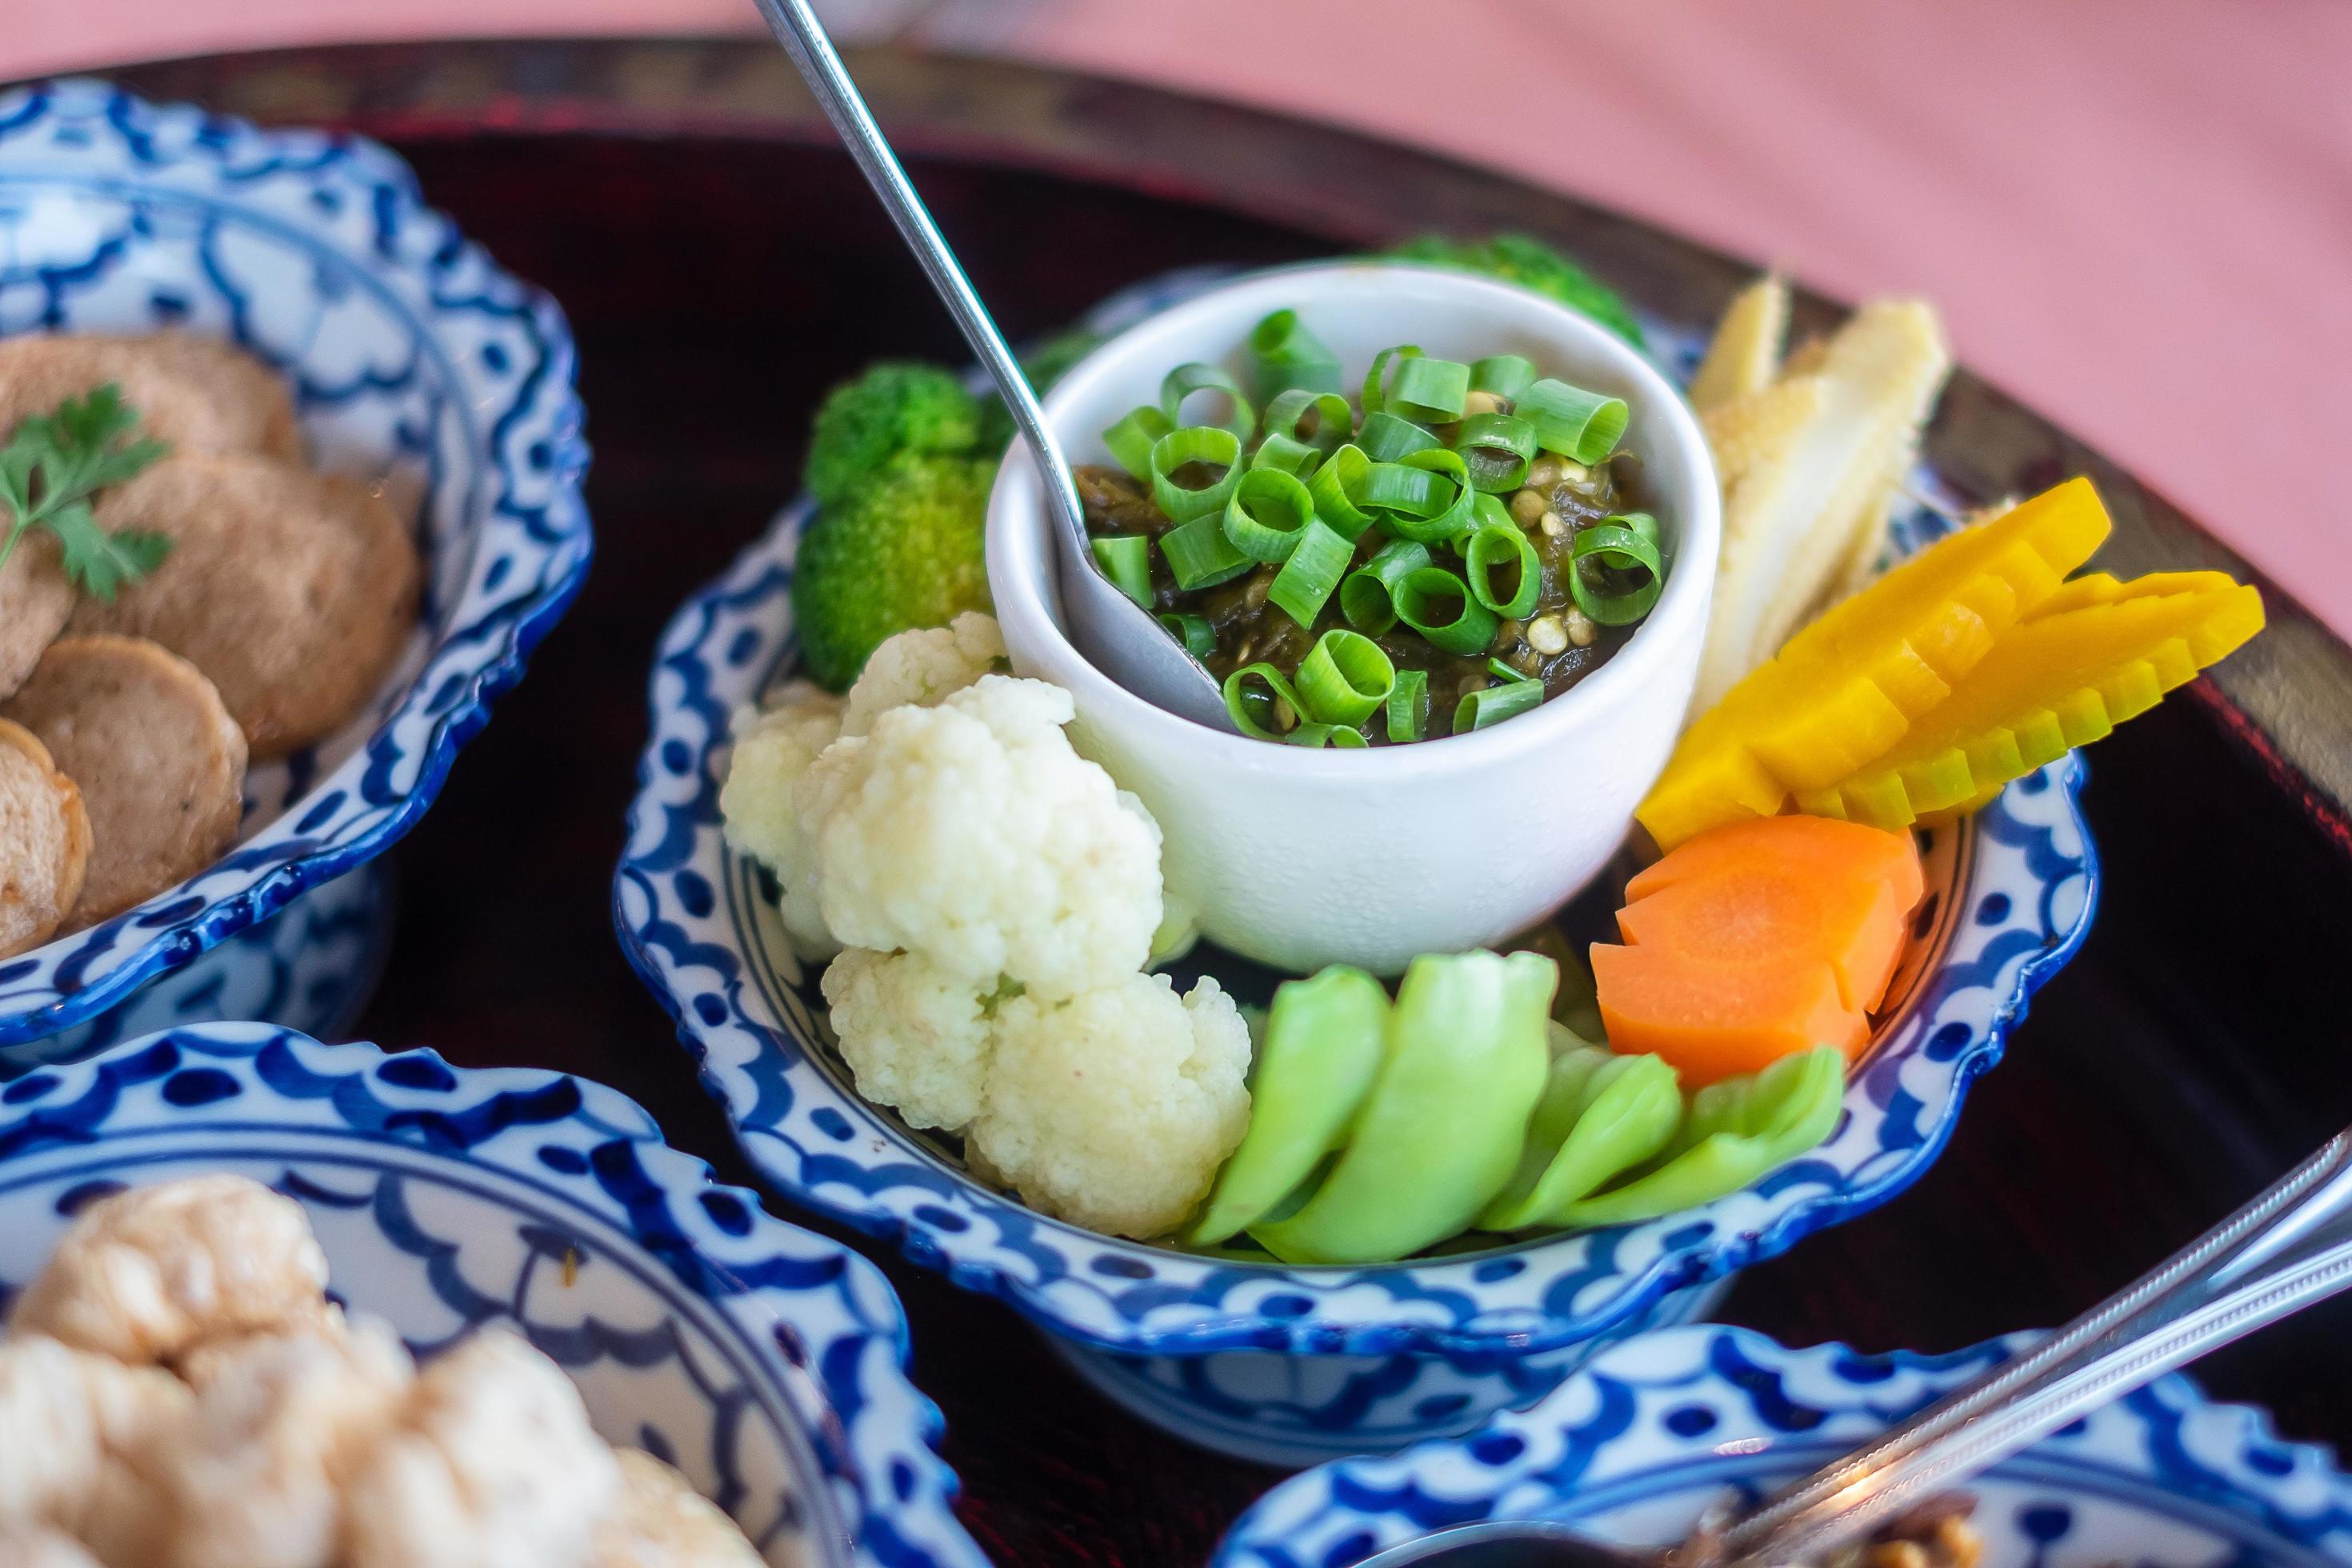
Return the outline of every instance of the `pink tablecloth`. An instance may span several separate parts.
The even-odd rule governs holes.
[[[2352,7],[2337,0],[1461,0],[1286,5],[1261,0],[838,0],[829,9],[853,26],[1160,81],[1369,128],[1508,168],[1781,265],[1836,294],[1918,290],[1945,306],[1960,356],[2138,470],[2352,636]],[[0,37],[0,77],[203,49],[362,37],[714,30],[754,26],[748,0],[389,0],[358,8],[310,0],[18,0]]]

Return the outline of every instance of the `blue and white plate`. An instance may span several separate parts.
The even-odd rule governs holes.
[[[1699,1326],[1655,1335],[1608,1350],[1531,1410],[1504,1415],[1465,1439],[1426,1444],[1389,1458],[1342,1460],[1296,1477],[1268,1492],[1229,1531],[1211,1568],[1344,1568],[1421,1535],[1493,1520],[1551,1518],[1628,1544],[1665,1545],[1686,1534],[1708,1505],[1730,1494],[1750,1500],[1807,1474],[2032,1342],[2020,1335],[1942,1356],[1865,1356],[1837,1344],[1791,1351],[1748,1330]],[[1970,1483],[1988,1568],[2097,1568],[2107,1564],[2222,1565],[2352,1562],[2352,1484],[2325,1448],[2280,1441],[2263,1411],[2210,1402],[2187,1377],[2173,1375],[2101,1410]]]
[[[134,990],[381,852],[423,816],[463,743],[487,722],[490,703],[520,679],[525,658],[579,592],[592,550],[581,484],[587,463],[571,335],[554,302],[504,273],[422,200],[413,174],[383,147],[341,134],[257,129],[188,107],[152,106],[99,82],[70,81],[0,92],[0,336],[32,331],[185,331],[237,342],[286,376],[315,459],[327,468],[385,479],[388,494],[413,510],[428,569],[422,627],[376,701],[332,740],[249,773],[240,843],[217,865],[115,919],[0,964],[0,1057],[112,1009]]]
[[[770,1218],[750,1192],[712,1184],[707,1166],[664,1145],[650,1115],[614,1090],[551,1071],[455,1069],[426,1049],[387,1056],[371,1045],[329,1046],[265,1025],[217,1025],[150,1036],[76,1065],[28,1073],[0,1092],[0,1306],[34,1274],[80,1205],[117,1189],[211,1171],[245,1173],[296,1198],[308,1211],[330,1261],[331,1291],[349,1306],[385,1320],[423,1356],[484,1322],[510,1326],[562,1365],[581,1389],[599,1432],[670,1460],[735,1517],[771,1563],[847,1568],[982,1568],[984,1560],[949,1511],[954,1479],[931,1449],[940,1429],[937,1410],[905,1380],[906,1327],[895,1295],[876,1268],[838,1245]]]
[[[2076,801],[2082,765],[2071,758],[2024,780],[1965,824],[1923,835],[1927,894],[1891,990],[1874,1047],[1849,1080],[1845,1117],[1828,1143],[1738,1194],[1660,1220],[1370,1268],[1299,1268],[1203,1257],[1107,1237],[1045,1218],[968,1176],[957,1149],[860,1099],[828,1036],[816,973],[794,959],[777,919],[766,872],[726,846],[718,805],[731,713],[794,667],[789,589],[802,507],[793,508],[722,579],[688,602],[661,640],[651,682],[653,729],[615,885],[615,923],[634,964],[671,1012],[759,1169],[793,1199],[889,1241],[966,1287],[1006,1300],[1036,1321],[1082,1375],[1144,1417],[1205,1446],[1269,1462],[1305,1463],[1465,1431],[1495,1410],[1529,1404],[1608,1342],[1698,1315],[1733,1271],[1893,1197],[1931,1164],[1955,1126],[1968,1083],[1996,1061],[2028,998],[2078,947],[2093,914],[2095,861]],[[1117,298],[1097,314],[1106,331],[1203,285],[1196,271]]]

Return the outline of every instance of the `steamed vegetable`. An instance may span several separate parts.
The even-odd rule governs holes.
[[[1498,234],[1479,241],[1432,235],[1409,241],[1388,253],[1396,258],[1484,274],[1507,281],[1551,299],[1591,318],[1637,348],[1645,346],[1640,325],[1621,296],[1559,251],[1537,239],[1520,234]]]
[[[1816,817],[1789,816],[1727,825],[1696,837],[1630,882],[1618,921],[1624,945],[1595,944],[1591,955],[1600,1006],[1612,1049],[1663,1057],[1688,1083],[1706,1084],[1767,1067],[1782,1058],[1826,1044],[1851,1057],[1869,1037],[1867,1016],[1884,995],[1902,945],[1906,918],[1924,890],[1916,852],[1908,836]]]
[[[1916,720],[1942,702],[2007,628],[2057,591],[2063,577],[2088,559],[2108,532],[2108,518],[2087,479],[2060,485],[1990,521],[1954,532],[1821,616],[1694,721],[1636,815],[1662,847],[1670,848],[1706,827],[1784,810],[1792,792],[1824,790],[1888,753]]]
[[[1390,1017],[1381,1070],[1349,1124],[1347,1145],[1321,1184],[1292,1215],[1251,1226],[1250,1236],[1276,1258],[1297,1263],[1365,1263],[1399,1258],[1463,1231],[1501,1190],[1516,1167],[1528,1120],[1543,1090],[1548,1065],[1548,1015],[1558,971],[1538,954],[1479,952],[1417,958],[1408,970]]]
[[[1985,658],[1968,671],[1951,696],[1909,727],[1899,742],[1847,778],[1797,796],[1799,809],[1895,828],[1937,821],[1975,809],[2010,782],[2106,734],[2249,640],[2265,624],[2260,594],[2218,572],[2157,574],[2126,583],[2101,573],[2067,584],[2021,624],[2001,634]]]
[[[1554,1058],[1542,1096],[1529,1121],[1525,1144],[1513,1178],[1476,1221],[1480,1229],[1507,1231],[1559,1224],[1570,1206],[1664,1151],[1683,1120],[1684,1105],[1674,1067],[1654,1055],[1624,1055],[1579,1043]]]
[[[981,430],[982,405],[954,374],[938,366],[919,362],[882,361],[830,392],[816,415],[803,472],[803,487],[821,507],[834,507],[847,500],[894,458],[908,453],[974,456]]]
[[[884,639],[912,627],[940,625],[960,613],[991,608],[983,554],[983,518],[994,461],[929,452],[905,452],[892,458],[812,519],[802,539],[793,587],[795,626],[808,674],[821,685],[836,690],[846,688]]]

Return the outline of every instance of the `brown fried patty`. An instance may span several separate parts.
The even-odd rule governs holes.
[[[256,757],[281,756],[336,731],[373,697],[415,623],[421,570],[415,546],[396,514],[369,486],[251,456],[170,458],[102,497],[96,512],[102,527],[160,531],[173,540],[173,550],[150,576],[121,590],[112,604],[84,597],[68,622],[71,633],[111,633],[147,637],[187,658],[208,676],[244,730]]]
[[[0,719],[0,960],[38,947],[57,931],[79,897],[91,848],[91,826],[74,783],[56,768],[50,753],[35,734],[16,723]]]
[[[210,681],[192,664],[151,642],[131,637],[68,636],[51,644],[30,678],[0,712],[40,738],[59,768],[79,785],[88,812],[91,847],[87,873],[68,921],[77,930],[125,910],[207,867],[235,841],[247,752],[244,736]]]
[[[110,382],[120,384],[124,400],[140,414],[142,431],[184,454],[249,452],[299,461],[302,443],[287,388],[276,373],[232,343],[167,331],[145,336],[28,335],[0,341],[0,439],[26,416],[49,414],[66,398],[81,396]]]
[[[29,530],[17,542],[5,565],[0,565],[0,700],[14,691],[31,672],[43,649],[64,629],[77,597],[61,564],[61,553],[55,537],[45,531]],[[0,512],[0,534],[4,534],[9,521]]]

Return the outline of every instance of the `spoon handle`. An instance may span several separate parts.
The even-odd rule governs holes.
[[[2352,1286],[2352,1130],[2346,1131],[2256,1199],[2165,1264],[2029,1351],[1927,1409],[1872,1445],[1723,1525],[1707,1558],[1723,1564],[1805,1563],[1937,1492],[1976,1474],[2116,1397],[2302,1307]]]
[[[913,187],[807,0],[756,0],[763,18],[790,57],[951,314],[967,342],[990,374],[1034,454],[1058,521],[1072,534],[1080,560],[1087,552],[1084,516],[1066,458],[1016,358]]]

